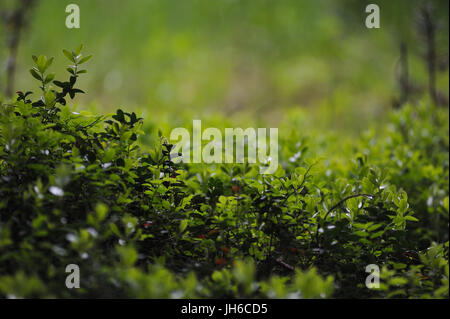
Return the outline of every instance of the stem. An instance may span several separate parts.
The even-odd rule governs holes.
[[[341,200],[336,204],[329,209],[325,215],[323,219],[323,222],[325,222],[329,214],[349,199],[359,197],[365,197],[371,199],[375,197],[374,195],[362,193],[360,194],[356,194],[350,195]],[[319,226],[316,231],[316,240],[318,244],[319,228]]]
[[[423,23],[421,27],[421,31],[425,39],[427,48],[425,59],[427,64],[428,74],[428,89],[431,100],[437,106],[438,102],[436,87],[436,50],[435,35],[437,27],[435,22],[433,20],[432,13],[432,9],[429,5],[422,8],[421,12]]]

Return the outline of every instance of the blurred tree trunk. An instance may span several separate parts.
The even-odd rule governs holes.
[[[13,92],[14,84],[14,78],[16,69],[18,49],[22,32],[27,24],[27,16],[36,2],[36,0],[18,0],[15,8],[2,12],[2,22],[6,27],[6,47],[8,52],[8,56],[6,62],[6,84],[5,93],[6,97],[11,97]]]
[[[400,56],[397,68],[397,81],[400,91],[400,97],[394,101],[394,107],[399,108],[403,106],[409,100],[410,96],[410,87],[411,89],[409,76],[408,55],[408,49],[406,43],[402,42],[400,46]]]

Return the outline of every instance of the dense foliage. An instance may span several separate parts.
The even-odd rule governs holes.
[[[448,297],[449,136],[448,111],[429,105],[409,105],[395,112],[388,129],[369,131],[364,137],[351,141],[346,160],[315,157],[312,153],[317,147],[300,135],[295,117],[283,124],[286,134],[280,136],[280,166],[274,175],[260,175],[258,164],[189,165],[173,163],[168,156],[173,146],[161,135],[159,144],[146,153],[139,145],[139,137],[144,133],[142,117],[118,109],[113,115],[97,116],[84,112],[73,112],[67,102],[81,91],[76,86],[79,75],[87,72],[80,67],[90,58],[81,56],[81,47],[72,52],[63,51],[71,63],[68,82],[57,81],[47,71],[53,60],[43,56],[33,57],[35,64],[30,74],[41,83],[41,96],[35,101],[31,100],[32,92],[19,92],[14,102],[2,104],[0,111],[0,294],[4,297],[137,297],[141,298],[228,297],[243,298],[410,297]],[[366,267],[374,263],[381,268],[381,288],[372,290],[365,287]],[[67,289],[65,266],[76,263],[81,268],[81,289]]]

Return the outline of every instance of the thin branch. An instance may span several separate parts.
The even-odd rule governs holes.
[[[8,98],[12,95],[14,84],[14,77],[17,63],[16,61],[17,59],[18,49],[20,41],[21,33],[24,28],[26,24],[26,16],[31,9],[35,1],[36,0],[22,0],[19,5],[15,10],[9,12],[5,12],[3,15],[4,22],[10,30],[10,36],[7,42],[7,46],[9,50],[9,56],[7,60],[6,67],[6,85],[5,94]]]

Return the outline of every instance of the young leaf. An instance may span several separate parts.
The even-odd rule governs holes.
[[[36,61],[37,67],[41,73],[45,72],[46,68],[47,60],[45,56],[41,55],[37,58],[37,63]]]
[[[53,92],[49,90],[49,91],[46,92],[44,96],[45,102],[46,105],[48,106],[52,104],[55,100],[55,96]]]
[[[181,221],[179,227],[180,233],[183,233],[186,228],[187,228],[188,224],[188,220],[185,219]]]
[[[54,59],[54,57],[51,57],[51,58],[47,60],[46,64],[45,69],[47,69],[51,66]]]

